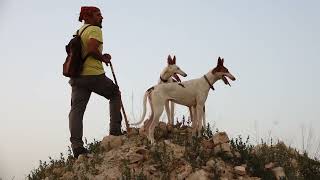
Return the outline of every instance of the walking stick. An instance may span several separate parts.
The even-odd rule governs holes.
[[[127,130],[128,133],[130,130],[129,124],[128,121],[125,110],[121,99],[120,103],[121,101],[121,109],[124,117]],[[109,62],[113,77],[116,85],[118,85],[114,71],[111,61]]]

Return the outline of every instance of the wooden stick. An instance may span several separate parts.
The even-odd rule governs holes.
[[[128,121],[125,110],[121,99],[121,109],[124,117],[127,130],[128,133],[130,129]],[[111,61],[109,62],[113,77],[116,85],[118,85],[114,71]]]

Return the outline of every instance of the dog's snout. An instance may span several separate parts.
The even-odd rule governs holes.
[[[183,76],[184,77],[188,76],[187,75],[186,72]]]
[[[227,76],[230,80],[235,81],[236,79],[232,74],[228,73]]]

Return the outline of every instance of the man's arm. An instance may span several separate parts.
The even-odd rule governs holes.
[[[99,41],[93,38],[90,38],[87,45],[88,49],[88,55],[93,56],[94,58],[106,63],[108,65],[109,61],[110,63],[111,56],[108,54],[104,54],[103,56],[102,52],[101,54],[98,48],[99,48],[99,47],[102,43]]]

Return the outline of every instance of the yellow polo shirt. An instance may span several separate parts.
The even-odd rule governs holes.
[[[87,44],[90,38],[96,39],[97,40],[101,43],[98,49],[102,54],[103,48],[103,40],[101,28],[97,26],[91,26],[87,28],[84,31],[81,36],[82,46],[82,57],[85,57],[87,54]],[[99,75],[105,73],[103,66],[101,61],[91,56],[89,56],[85,61],[83,67],[83,69],[81,75]],[[90,24],[85,24],[79,29],[79,33],[81,33],[83,31],[84,27],[88,26]]]

